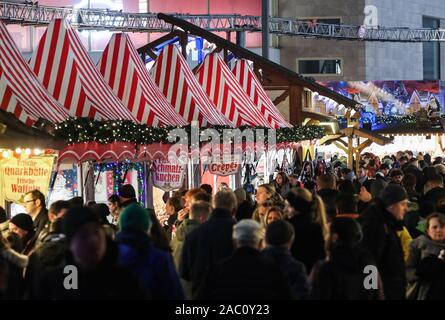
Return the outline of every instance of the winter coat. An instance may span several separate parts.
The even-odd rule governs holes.
[[[414,285],[417,280],[419,282],[418,295],[416,299],[422,300],[427,298],[429,289],[440,280],[440,271],[435,273],[439,273],[437,278],[427,273],[420,271],[420,275],[418,272],[419,267],[421,263],[424,265],[419,269],[428,269],[428,262],[421,262],[428,257],[437,257],[441,250],[445,250],[445,243],[441,243],[431,240],[427,235],[422,235],[415,239],[410,244],[410,248],[409,255],[406,266],[407,278],[410,285]],[[433,260],[432,264],[434,264]]]
[[[154,247],[147,233],[135,231],[121,231],[116,237],[118,242],[119,254],[119,265],[132,272],[138,279],[140,283],[146,291],[147,296],[149,293],[153,299],[172,300],[180,300],[184,298],[182,288],[174,265],[170,254]]]
[[[317,261],[325,258],[324,237],[322,228],[319,224],[312,222],[309,214],[300,213],[296,215],[287,221],[293,225],[295,233],[294,243],[292,244],[291,251],[292,255],[297,261],[301,261],[305,266],[308,273],[310,273],[312,267]]]
[[[37,290],[36,286],[38,286],[40,282],[40,277],[44,272],[54,268],[61,267],[64,261],[65,255],[67,248],[64,235],[56,233],[49,233],[42,240],[42,242],[30,256],[29,259],[29,263],[25,273],[26,291],[26,297],[30,299],[35,299],[37,294]]]
[[[106,256],[97,268],[90,270],[85,270],[76,264],[72,256],[68,252],[62,267],[46,271],[42,276],[38,288],[36,298],[46,300],[129,300],[144,299],[147,297],[136,277],[127,270],[117,265],[108,247]],[[77,277],[72,277],[71,281],[66,281],[68,276],[73,275],[73,270],[66,274],[64,271],[66,266],[74,266],[77,271]],[[73,286],[75,279],[77,279],[77,290],[68,290],[64,287],[67,283]]]
[[[417,268],[417,274],[424,284],[429,283],[428,290],[424,294],[418,297],[427,300],[445,300],[445,261],[434,256],[432,256],[422,259]]]
[[[321,198],[322,199],[326,209],[327,217],[328,215],[328,220],[331,221],[335,218],[336,214],[336,208],[335,203],[338,193],[338,191],[333,189],[322,189],[317,192],[317,193]]]
[[[179,265],[179,273],[181,278],[192,282],[192,292],[195,294],[200,285],[203,278],[210,268],[225,258],[229,257],[233,253],[232,234],[232,230],[235,222],[228,210],[217,208],[211,212],[208,220],[190,233],[185,239],[182,252],[181,259]]]
[[[178,228],[176,231],[175,235],[172,239],[171,242],[171,246],[173,251],[172,254],[174,261],[176,267],[178,267],[180,262],[181,253],[182,253],[183,244],[187,235],[191,233],[194,230],[201,224],[195,220],[191,219],[186,219]]]
[[[386,209],[378,199],[364,211],[359,219],[362,227],[363,235],[362,246],[370,252],[374,260],[381,275],[386,299],[394,300],[404,299],[406,286],[405,264],[402,245],[397,233],[403,230],[403,221],[397,221]]]
[[[264,256],[256,249],[248,247],[242,247],[235,250],[229,258],[225,259],[210,269],[210,271],[206,274],[206,278],[195,297],[196,299],[237,300],[259,300],[292,299],[292,294],[289,285],[277,264],[271,259]]]
[[[369,253],[365,250],[356,246],[337,246],[332,251],[330,255],[330,259],[325,261],[321,261],[314,266],[311,276],[312,284],[311,299],[318,300],[377,300],[381,295],[378,289],[367,289],[363,286],[366,275],[364,272],[366,266],[375,264]]]
[[[0,258],[6,262],[7,270],[7,278],[8,284],[5,292],[3,293],[2,298],[6,300],[19,300],[23,299],[25,284],[23,277],[23,269],[27,266],[28,262],[28,256],[20,254],[11,249],[2,249],[0,252]]]
[[[272,258],[277,264],[280,268],[281,271],[286,278],[288,283],[291,287],[292,293],[294,298],[300,300],[307,299],[309,294],[309,284],[307,275],[306,270],[304,264],[298,261],[293,258],[290,252],[286,247],[280,246],[272,246],[265,248],[262,252],[262,254],[267,257]]]

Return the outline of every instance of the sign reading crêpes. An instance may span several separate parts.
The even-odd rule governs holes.
[[[239,164],[235,162],[230,162],[232,163],[214,163],[210,164],[209,169],[210,173],[220,176],[225,176],[232,175],[238,172],[239,168]]]
[[[0,170],[1,192],[2,196],[5,200],[17,203],[21,202],[24,194],[35,189],[39,190],[47,197],[53,165],[56,157],[53,155],[46,155],[44,156],[37,156],[24,159],[13,157],[2,159],[0,162]]]
[[[165,191],[171,191],[176,190],[181,188],[183,184],[185,175],[185,166],[181,164],[171,162],[167,159],[155,159],[153,162],[152,180],[155,187],[159,188]]]

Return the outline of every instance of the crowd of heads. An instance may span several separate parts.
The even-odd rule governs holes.
[[[439,253],[445,248],[445,191],[443,181],[445,169],[442,159],[407,151],[380,158],[371,154],[364,154],[356,171],[331,158],[330,165],[319,165],[320,158],[310,165],[317,168],[312,176],[277,172],[273,181],[258,186],[252,195],[244,186],[233,190],[224,183],[214,190],[208,183],[192,189],[170,192],[163,197],[165,204],[165,216],[159,219],[160,213],[143,207],[138,203],[135,190],[131,185],[122,185],[118,195],[110,196],[107,204],[91,202],[85,204],[82,198],[55,201],[46,209],[45,198],[41,192],[33,191],[24,195],[23,203],[26,211],[8,219],[5,211],[0,210],[0,226],[8,225],[2,231],[0,251],[9,253],[1,256],[17,254],[14,259],[22,272],[23,296],[36,297],[40,283],[49,269],[71,261],[87,273],[118,266],[133,272],[143,289],[145,297],[208,298],[225,296],[232,292],[243,292],[250,297],[260,297],[248,290],[249,276],[260,277],[261,266],[271,268],[267,257],[272,259],[281,277],[274,282],[285,280],[281,287],[268,283],[269,290],[278,290],[277,297],[305,299],[381,299],[406,298],[410,292],[409,287],[414,282],[424,284],[422,269],[425,263],[445,264]],[[240,268],[248,266],[253,260],[260,268],[253,274],[241,269],[239,276],[245,278],[246,287],[235,286],[231,281],[221,282],[232,263]],[[381,278],[381,288],[368,292],[359,288],[364,279],[363,267],[370,264],[377,266]],[[437,271],[434,275],[437,279],[436,286],[443,285],[444,273]],[[422,299],[433,298],[435,293],[430,284],[428,294],[423,294]],[[167,283],[169,288],[157,287],[156,277]],[[9,289],[0,278],[3,297]],[[353,285],[340,280],[347,277]],[[431,262],[422,258],[436,257]]]

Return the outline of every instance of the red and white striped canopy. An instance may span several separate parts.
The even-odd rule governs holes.
[[[96,118],[108,120],[117,119],[138,121],[112,91],[106,83],[92,61],[77,34],[65,20],[55,19],[50,24],[42,37],[36,50],[30,61],[30,65],[43,84],[54,97],[69,110],[71,116]]]
[[[249,98],[240,85],[233,74],[217,53],[209,53],[196,72],[196,75],[204,90],[220,111],[237,126],[243,125],[272,127]]]
[[[4,24],[0,21],[0,108],[15,115],[19,120],[30,126],[40,117],[55,123],[62,121],[69,116],[65,109],[56,101],[51,96],[40,83],[38,79],[22,56]]]
[[[270,99],[248,63],[247,59],[238,59],[232,70],[244,90],[273,128],[288,127],[293,127],[284,118]]]
[[[182,115],[188,122],[197,121],[200,126],[206,126],[208,123],[212,125],[227,125],[233,127],[233,124],[222,114],[218,110],[206,94],[189,68],[186,61],[175,45],[167,45],[163,50],[156,61],[150,72],[151,76],[178,113]]]
[[[114,34],[104,51],[97,65],[102,75],[113,90],[121,100],[129,109],[136,118],[141,122],[151,126],[180,125],[186,125],[187,123],[174,109],[151,79],[146,68],[135,49],[129,38],[126,34]]]

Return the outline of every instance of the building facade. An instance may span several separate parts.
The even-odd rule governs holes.
[[[278,47],[280,51],[280,61],[283,66],[321,81],[382,80],[445,80],[445,44],[433,43],[402,43],[347,41],[308,39],[300,37],[280,37],[278,41]],[[275,8],[277,17],[288,17],[311,20],[323,23],[337,23],[355,25],[371,24],[387,27],[407,27],[412,28],[445,27],[445,1],[441,0],[313,0],[276,0]]]

